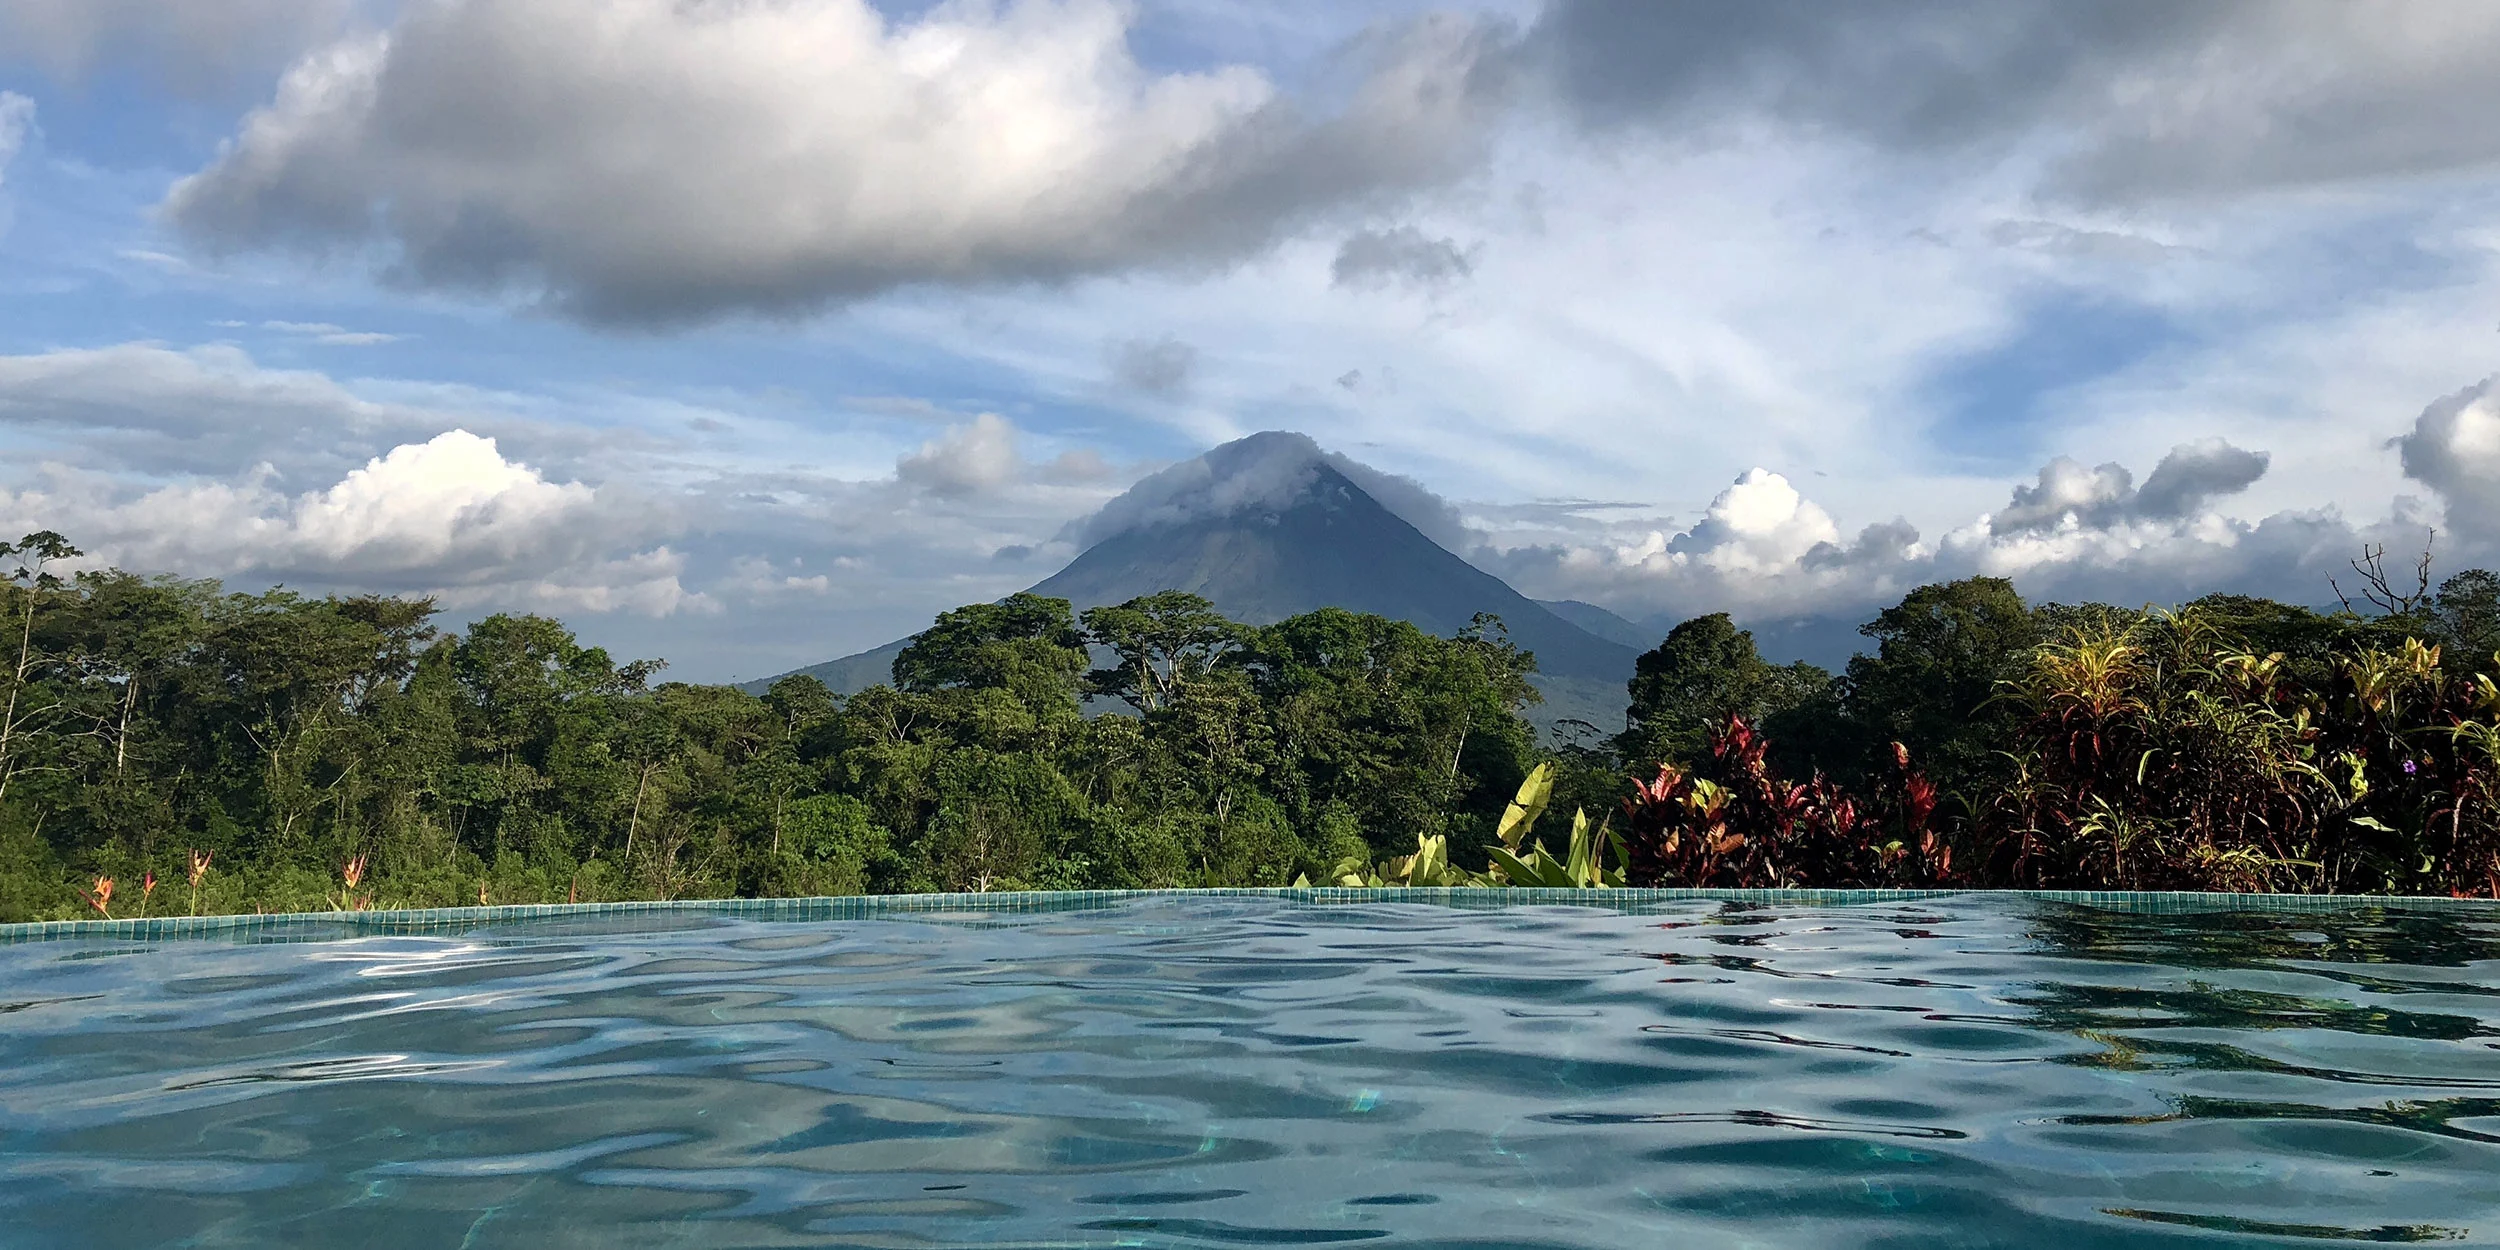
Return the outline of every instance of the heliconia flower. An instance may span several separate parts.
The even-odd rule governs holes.
[[[143,890],[143,898],[152,894],[153,890],[156,886],[157,880],[151,869],[150,870],[144,873],[142,886]]]
[[[107,876],[100,876],[95,879],[94,885],[87,897],[87,901],[106,918],[110,918],[109,905],[114,891],[115,883],[113,879]]]

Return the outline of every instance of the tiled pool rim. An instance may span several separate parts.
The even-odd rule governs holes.
[[[813,922],[943,914],[968,920],[970,914],[1024,915],[1105,910],[1140,900],[1256,899],[1310,906],[1405,904],[1484,910],[1525,906],[1577,906],[1636,913],[1695,900],[1812,907],[1913,902],[1966,896],[2027,899],[2133,913],[2161,915],[2224,912],[2307,913],[2361,909],[2487,912],[2500,919],[2500,901],[2427,896],[2262,894],[2105,891],[1818,889],[1603,889],[1425,887],[1405,888],[1287,887],[920,894],[490,906],[405,910],[97,919],[0,924],[0,945],[66,940],[223,939],[245,941],[317,941],[369,936],[457,934],[525,921],[536,934],[560,936],[568,921],[593,922],[585,928],[601,933],[661,931],[704,919]]]

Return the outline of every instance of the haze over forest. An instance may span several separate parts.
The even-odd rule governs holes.
[[[665,655],[686,680],[754,679],[903,638],[945,610],[1044,582],[1122,521],[1112,502],[1148,477],[1257,430],[1294,431],[1373,473],[1363,489],[1435,542],[1537,602],[1595,604],[1641,628],[1725,609],[1778,653],[1794,621],[1859,622],[1920,584],[2003,574],[2034,599],[2142,604],[2235,590],[2313,605],[2364,541],[2414,552],[2434,529],[2441,571],[2500,564],[2500,224],[2500,8],[2473,0],[2168,3],[1311,3],[544,0],[0,0],[0,533],[60,530],[103,564],[264,587],[435,596],[454,625],[501,610],[554,613],[618,655]]]

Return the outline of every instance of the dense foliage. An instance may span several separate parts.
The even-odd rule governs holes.
[[[1764,692],[1711,705],[1695,726],[1705,745],[1682,754],[1629,752],[1636,790],[1621,812],[1631,884],[1886,886],[1964,885],[2112,889],[2500,894],[2500,577],[2476,569],[2451,578],[2435,593],[2390,594],[2374,569],[2376,613],[2321,612],[2238,596],[2213,596],[2170,611],[2025,604],[2006,581],[1982,578],[1920,588],[1862,629],[1877,645],[1826,687],[1792,680],[1767,664],[1723,620],[1700,618],[1676,629],[1703,639],[1720,688]],[[1624,744],[1685,712],[1637,703]],[[1643,666],[1681,653],[1673,635]]]
[[[1534,665],[1488,617],[1454,639],[1335,609],[1252,628],[1176,591],[1074,615],[1065,601],[1022,595],[947,612],[894,662],[893,682],[841,699],[807,677],[765,691],[657,682],[659,662],[620,662],[541,616],[492,616],[452,636],[424,600],[228,593],[212,582],[55,570],[76,555],[56,534],[1,545],[0,634],[0,919],[875,891],[1332,883],[2047,886],[2500,893],[2500,578],[2476,571],[2356,614],[2217,595],[2169,612],[2025,603],[2005,581],[1978,579],[1921,588],[1862,628],[1873,644],[1841,673],[1767,663],[1723,614],[1688,620],[1639,662],[1622,733],[1598,747],[1545,746],[1527,718]],[[1532,835],[1547,804],[1581,814],[1557,855]]]
[[[1531,663],[1492,626],[1446,639],[1382,618],[1326,610],[1254,630],[1225,620],[1192,595],[1165,594],[1073,618],[1067,602],[1021,595],[944,614],[894,665],[894,682],[841,700],[811,678],[785,679],[760,696],[727,687],[656,683],[657,662],[620,663],[544,617],[489,616],[457,637],[438,632],[426,601],[226,593],[213,583],[50,569],[73,554],[56,535],[0,547],[16,569],[0,600],[0,921],[47,917],[844,892],[1282,883],[1425,835],[1471,846],[1488,840],[1503,799],[1536,761],[1535,733],[1521,717]]]

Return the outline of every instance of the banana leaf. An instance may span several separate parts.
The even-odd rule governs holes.
[[[1497,835],[1504,847],[1517,853],[1523,839],[1541,815],[1550,801],[1555,778],[1551,763],[1539,763],[1523,781],[1514,798],[1507,806],[1497,828]]]

